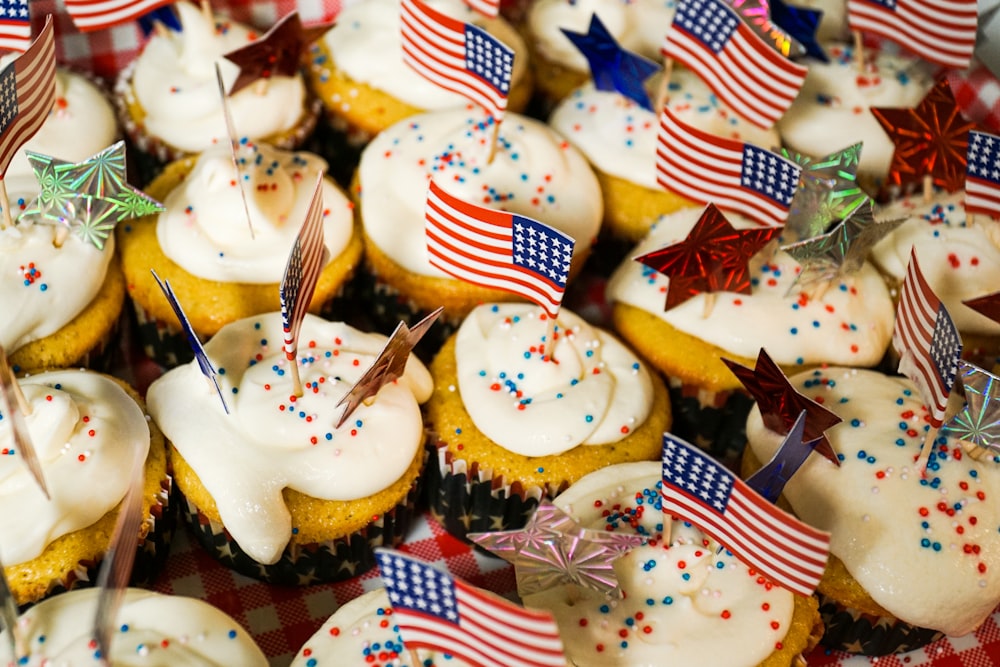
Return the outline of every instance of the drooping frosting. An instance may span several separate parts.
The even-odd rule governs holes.
[[[117,619],[117,631],[112,635],[110,662],[117,667],[177,666],[182,667],[267,667],[267,659],[251,637],[236,621],[211,604],[194,598],[165,595],[130,587],[125,593]],[[80,589],[54,596],[31,608],[19,620],[19,627],[27,641],[29,658],[16,664],[32,667],[86,667],[106,664],[95,655],[93,635],[94,614],[97,607],[98,589]],[[2,638],[3,655],[9,655],[8,637]]]
[[[550,124],[584,153],[593,165],[603,172],[655,190],[659,188],[656,181],[656,145],[659,122],[656,114],[641,107],[617,93],[597,90],[592,83],[588,83],[559,104],[549,119]],[[779,145],[780,140],[776,131],[762,129],[742,119],[719,101],[706,85],[689,70],[676,69],[671,76],[667,104],[681,121],[713,134],[749,142],[769,150]]]
[[[322,37],[337,68],[353,80],[371,86],[415,107],[430,110],[460,107],[467,105],[466,98],[443,88],[419,74],[403,61],[400,31],[400,0],[367,0],[347,7],[338,15],[336,25]],[[502,18],[488,18],[473,10],[461,0],[430,0],[429,6],[463,22],[476,24],[515,51],[511,82],[515,87],[527,69],[527,50],[519,34]],[[340,103],[350,105],[351,99],[344,99]]]
[[[227,91],[236,80],[239,68],[221,56],[259,37],[250,27],[219,17],[210,19],[191,2],[178,2],[176,7],[183,30],[152,34],[135,62],[131,80],[132,92],[146,115],[142,122],[148,134],[186,152],[196,153],[228,138],[215,69],[216,63],[220,67]],[[257,140],[291,129],[299,122],[305,104],[305,88],[301,75],[290,77],[277,75],[268,78],[262,86],[250,86],[227,98],[235,129],[241,135]]]
[[[786,147],[819,158],[859,142],[864,142],[857,174],[869,183],[881,183],[887,175],[894,148],[893,143],[869,110],[873,107],[913,107],[921,100],[934,83],[931,66],[912,58],[881,52],[865,51],[865,72],[858,73],[853,47],[837,42],[822,43],[830,63],[810,62],[808,74],[798,96],[776,125]]]
[[[277,283],[281,280],[290,251],[306,217],[318,174],[326,172],[327,162],[312,153],[286,151],[263,144],[243,145],[240,150],[241,171],[253,230],[248,223],[227,142],[200,154],[192,171],[164,200],[165,211],[157,219],[157,239],[165,254],[188,272],[208,280],[245,283]],[[340,254],[350,241],[353,230],[353,205],[328,179],[323,184],[324,212],[324,243],[332,258]]]
[[[450,194],[478,205],[529,216],[574,237],[577,253],[590,246],[597,235],[603,211],[599,185],[585,158],[563,138],[540,122],[508,112],[500,127],[495,158],[488,162],[494,127],[477,107],[473,109],[449,110],[417,115],[393,125],[376,136],[363,152],[359,168],[359,179],[362,189],[361,213],[366,233],[378,248],[406,270],[423,276],[450,277],[430,264],[426,252],[425,205],[429,178]]]
[[[0,550],[6,566],[22,563],[37,557],[56,538],[91,525],[117,505],[125,495],[136,449],[144,456],[149,447],[150,433],[143,411],[121,387],[106,376],[83,370],[45,372],[18,381],[33,412],[25,418],[32,443],[40,461],[51,500],[47,500],[31,475],[15,443],[9,415],[0,415]]]
[[[883,280],[873,266],[867,263],[858,271],[829,286],[821,299],[812,299],[803,294],[788,293],[801,266],[780,249],[768,258],[768,252],[759,253],[750,261],[751,295],[718,291],[708,318],[704,317],[706,294],[700,294],[669,310],[664,311],[669,278],[630,258],[656,250],[684,239],[701,214],[701,208],[683,209],[663,218],[615,271],[608,285],[608,298],[649,312],[679,330],[737,355],[754,358],[763,345],[778,364],[804,364],[833,363],[856,366],[872,366],[881,359],[890,341],[895,310]],[[741,216],[727,213],[726,217],[737,228],[752,228],[754,224]]]
[[[964,192],[934,197],[932,201],[926,202],[922,195],[908,196],[878,210],[879,218],[890,219],[909,217],[907,221],[873,248],[872,261],[884,272],[901,284],[905,277],[912,247],[916,251],[921,271],[930,286],[945,305],[958,328],[964,332],[986,335],[1000,335],[1000,324],[962,304],[962,301],[988,294],[1000,288],[1000,223],[981,215],[975,224],[969,224],[964,205]]]
[[[634,549],[613,564],[624,599],[609,600],[602,594],[570,583],[524,597],[525,605],[553,612],[565,641],[567,656],[573,665],[722,665],[755,667],[779,647],[789,629],[793,611],[793,594],[760,578],[735,557],[691,526],[674,520],[666,537],[660,498],[661,465],[655,461],[615,465],[583,477],[553,502],[587,528],[603,531],[629,531],[649,537],[648,544]]]
[[[479,305],[465,320],[458,331],[455,349],[458,385],[464,404],[479,431],[508,450],[531,457],[558,454],[582,444],[600,445],[619,441],[644,422],[651,408],[653,391],[648,371],[636,355],[608,333],[590,325],[565,308],[561,310],[553,333],[554,347],[545,342],[548,320],[537,306],[526,304]]]
[[[608,31],[622,47],[653,59],[660,60],[659,49],[672,20],[675,7],[675,0],[633,0],[627,3],[616,0],[538,0],[531,4],[527,20],[528,29],[538,52],[547,60],[581,72],[587,72],[587,61],[560,29],[564,28],[573,32],[586,34],[591,15],[596,14]]]
[[[169,371],[150,386],[147,398],[149,411],[168,439],[195,471],[216,504],[227,530],[244,551],[263,564],[276,562],[294,530],[280,491],[287,487],[326,501],[365,498],[393,484],[407,469],[424,441],[419,403],[428,399],[433,386],[428,370],[412,356],[401,380],[383,387],[371,405],[361,405],[341,428],[334,428],[344,409],[336,404],[371,365],[385,343],[386,336],[362,333],[349,326],[306,315],[299,339],[299,373],[306,393],[295,400],[282,344],[281,314],[272,313],[227,324],[204,347],[215,368],[230,414],[226,414],[214,388],[204,378],[196,361]]]
[[[928,415],[914,385],[904,378],[886,376],[873,371],[834,367],[795,375],[789,380],[797,390],[838,414],[844,421],[825,432],[842,465],[838,468],[821,456],[811,455],[784,487],[784,494],[797,515],[812,526],[831,532],[831,550],[877,603],[903,621],[956,636],[971,632],[992,612],[1000,596],[1000,514],[995,500],[1000,492],[1000,475],[993,455],[978,462],[966,453],[961,442],[952,439],[940,446],[924,475],[914,464],[928,427]],[[765,428],[755,406],[747,422],[748,443],[758,460],[769,461],[783,437]]]

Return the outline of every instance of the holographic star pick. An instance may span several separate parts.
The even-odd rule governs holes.
[[[801,466],[813,450],[811,444],[803,441],[803,437],[806,411],[802,410],[793,426],[770,461],[746,479],[747,484],[770,502],[776,503],[781,494],[786,483]]]
[[[561,28],[562,32],[586,58],[590,67],[594,84],[598,90],[618,92],[643,108],[652,111],[652,105],[643,84],[646,79],[661,68],[658,64],[644,57],[622,48],[608,31],[595,12],[591,17],[590,25],[586,34],[577,33]]]
[[[824,432],[842,421],[839,416],[796,391],[779,367],[762,347],[753,370],[727,359],[721,359],[738,378],[757,403],[765,426],[769,429],[783,435],[789,433],[800,413],[805,410],[806,416],[803,438],[805,442],[812,445],[816,451],[839,467],[840,463]]]
[[[401,321],[398,325],[373,363],[343,397],[338,401],[337,406],[345,405],[344,411],[336,425],[338,429],[362,403],[374,398],[382,387],[394,381],[403,375],[406,363],[412,350],[444,310],[441,306],[411,328]]]
[[[523,530],[492,533],[474,533],[467,535],[471,540],[515,565],[519,595],[524,596],[568,583],[591,589],[609,596],[621,596],[612,563],[631,549],[644,543],[644,537],[634,533],[609,532],[584,528],[568,514],[547,500],[543,500]]]
[[[847,217],[859,207],[868,197],[857,183],[856,175],[863,144],[858,143],[818,159],[782,148],[781,154],[802,167],[799,188],[794,195],[783,233],[786,242],[808,239],[824,233],[832,222]]]
[[[670,277],[666,301],[665,310],[669,310],[702,292],[726,291],[749,294],[752,289],[748,261],[780,232],[779,227],[760,227],[736,230],[714,204],[709,204],[686,238],[679,242],[633,259]]]
[[[228,94],[233,95],[256,81],[276,76],[293,76],[299,69],[303,50],[320,37],[331,26],[321,26],[304,29],[297,11],[293,11],[280,20],[263,37],[224,55],[226,59],[240,67],[240,72]]]
[[[961,190],[964,186],[966,174],[968,133],[977,126],[963,117],[946,76],[940,80],[914,108],[895,108],[873,107],[871,111],[889,136],[895,147],[886,184],[903,187],[922,182],[925,176],[931,176],[933,184],[950,192]]]
[[[817,39],[817,31],[824,11],[804,7],[788,5],[782,0],[770,0],[770,20],[792,39],[800,43],[805,50],[805,54],[825,63],[830,61]]]
[[[786,31],[773,20],[769,0],[731,0],[731,6],[737,11],[748,26],[777,51],[788,58],[793,58],[806,55],[806,48],[792,35]]]
[[[959,373],[964,389],[966,404],[960,412],[943,424],[939,431],[939,436],[958,438],[1000,454],[1000,377],[968,362],[959,360]]]

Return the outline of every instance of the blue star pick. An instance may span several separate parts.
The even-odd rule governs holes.
[[[787,5],[783,0],[770,0],[770,15],[772,22],[805,47],[807,54],[825,63],[830,61],[816,38],[817,29],[823,14],[822,10],[815,10],[807,8]]]
[[[661,67],[649,59],[622,48],[607,30],[596,14],[592,14],[588,32],[584,34],[574,32],[561,28],[562,31],[585,57],[590,67],[595,87],[599,90],[608,91],[616,91],[645,109],[653,111],[649,97],[643,86],[643,82]]]

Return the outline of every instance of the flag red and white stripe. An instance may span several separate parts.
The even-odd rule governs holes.
[[[49,15],[41,32],[24,53],[0,72],[0,169],[0,180],[4,177],[7,169],[15,154],[40,128],[55,104],[55,46],[51,14]]]
[[[977,0],[848,0],[848,20],[851,30],[882,36],[903,45],[922,58],[947,67],[963,70],[968,69],[976,43],[978,17]]]
[[[28,48],[31,42],[31,25],[29,5],[28,0],[0,0],[0,9],[2,9],[2,16],[0,16],[0,49],[7,49],[22,52]]]
[[[499,15],[500,4],[499,0],[465,0],[465,3],[473,10],[487,17],[494,18]]]
[[[770,128],[784,113],[798,94],[808,71],[806,67],[793,62],[777,51],[752,30],[735,11],[722,0],[678,0],[672,24],[666,34],[661,50],[662,55],[680,62],[700,76],[722,101],[742,117],[763,128]]]
[[[136,20],[140,17],[156,9],[174,2],[176,0],[64,0],[66,9],[77,28],[82,32],[96,31]]]

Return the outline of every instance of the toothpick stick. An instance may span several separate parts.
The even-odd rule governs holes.
[[[421,667],[422,663],[420,658],[418,649],[410,648],[408,651],[410,658],[413,667]]]
[[[923,186],[923,200],[925,204],[930,204],[933,200],[933,178],[930,174],[926,174],[923,178],[922,184]]]
[[[269,84],[268,79],[262,78],[258,79],[254,87],[254,92],[259,96],[263,96],[267,94],[269,88]]]
[[[669,84],[672,74],[673,62],[672,58],[667,57],[664,61],[664,70],[656,91],[654,112],[659,114],[667,102],[669,95]]]
[[[289,360],[290,371],[293,385],[293,394],[296,398],[300,398],[304,395],[304,391],[300,376],[298,365],[297,354],[296,357]]]
[[[209,22],[214,24],[214,13],[211,4],[210,0],[201,0],[200,6],[204,16]]]
[[[2,207],[2,224],[0,224],[0,229],[5,229],[11,227],[13,224],[13,220],[10,211],[10,205],[5,183],[4,179],[0,179],[0,207]]]
[[[489,152],[487,160],[487,164],[492,164],[494,158],[496,154],[500,124],[500,120],[494,119],[494,123]]]
[[[707,319],[711,314],[712,310],[713,310],[717,300],[717,293],[713,292],[709,292],[705,294],[702,318]]]
[[[555,347],[555,339],[554,341],[556,322],[556,318],[548,316],[544,312],[542,316],[546,318],[546,329],[542,343],[545,351],[543,356],[551,360]]]
[[[864,49],[863,40],[861,32],[856,30],[857,31],[853,31],[855,63],[859,73],[864,73],[866,69],[864,57]]]
[[[153,23],[153,30],[156,36],[163,38],[167,38],[170,32],[168,27],[161,21],[155,20]]]
[[[915,463],[920,471],[923,473],[929,460],[930,453],[935,445],[935,441],[938,433],[939,427],[932,425],[925,436],[920,453]]]
[[[55,236],[53,240],[53,247],[60,248],[68,237],[70,232],[69,226],[60,224],[56,226]]]

